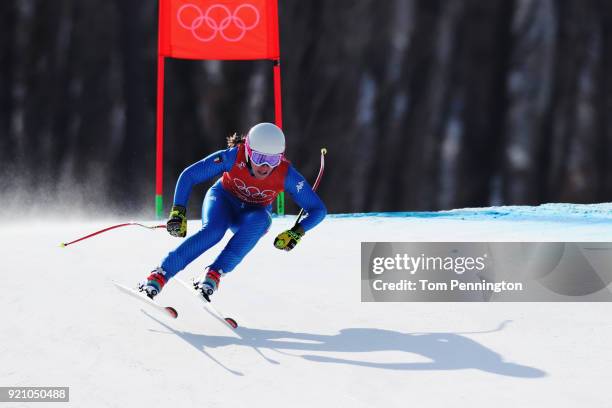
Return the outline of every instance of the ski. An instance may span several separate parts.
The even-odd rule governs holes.
[[[138,299],[143,302],[147,304],[158,311],[171,318],[176,319],[178,315],[177,310],[170,306],[162,306],[156,303],[153,299],[149,298],[146,294],[137,290],[123,285],[113,280],[112,282],[118,290],[133,297]]]
[[[224,317],[217,309],[212,306],[211,302],[206,301],[198,292],[192,285],[178,278],[172,279],[177,281],[194,296],[203,304],[205,310],[210,314],[216,319],[222,323],[228,326],[233,330],[237,328],[238,326],[237,322],[233,318],[229,317]]]

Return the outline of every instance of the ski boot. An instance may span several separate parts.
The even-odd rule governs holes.
[[[198,280],[194,280],[193,284],[195,289],[200,292],[206,301],[210,302],[210,296],[219,288],[220,280],[223,275],[223,273],[212,269],[208,269],[206,275]]]
[[[167,281],[165,275],[165,271],[161,267],[157,267],[157,268],[153,270],[146,280],[140,283],[138,287],[139,291],[144,292],[149,298],[153,300],[156,295],[160,292]]]

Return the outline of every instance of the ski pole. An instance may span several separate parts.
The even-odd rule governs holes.
[[[166,228],[166,224],[159,225],[149,226],[134,222],[129,222],[108,227],[92,233],[69,242],[65,243],[60,243],[60,247],[65,247],[84,240],[88,239],[92,237],[111,230],[114,229],[127,226],[137,226],[149,229]],[[321,148],[321,160],[320,169],[317,177],[313,186],[313,191],[316,191],[320,183],[322,176],[324,172],[324,157],[327,152],[327,148]],[[299,213],[295,225],[297,225],[304,213],[303,207]]]
[[[324,157],[327,152],[327,148],[322,148],[321,150],[320,169],[317,177],[313,186],[313,191],[316,191],[320,183],[324,170],[325,162]],[[304,209],[302,208],[298,214],[294,227],[297,226],[300,220],[304,213]]]
[[[108,231],[114,229],[127,226],[138,226],[149,229],[166,228],[165,224],[161,225],[149,226],[134,222],[127,222],[129,223],[124,223],[116,225],[111,226],[82,237],[67,243],[60,243],[60,247],[65,247],[72,244],[79,242],[97,235]]]

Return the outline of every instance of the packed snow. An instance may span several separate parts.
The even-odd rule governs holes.
[[[0,296],[3,324],[0,333],[0,386],[70,386],[70,406],[107,407],[234,407],[251,406],[326,407],[450,407],[580,406],[599,407],[610,406],[608,386],[612,364],[612,306],[608,303],[361,303],[360,298],[360,242],[368,241],[612,241],[612,206],[553,204],[537,207],[504,207],[458,210],[435,213],[361,214],[331,216],[307,234],[293,252],[285,253],[272,247],[273,236],[293,224],[295,216],[277,217],[268,233],[237,269],[223,279],[213,304],[241,325],[235,333],[209,316],[184,288],[171,280],[156,301],[177,308],[180,317],[174,321],[115,289],[112,280],[135,286],[181,240],[169,236],[163,229],[149,230],[133,226],[117,229],[62,249],[59,244],[123,220],[9,223],[0,230],[5,265]],[[178,275],[186,280],[198,275],[217,254],[229,236]],[[198,219],[188,223],[191,234],[199,228]],[[10,406],[45,406],[30,402]],[[139,221],[153,226],[159,222]]]

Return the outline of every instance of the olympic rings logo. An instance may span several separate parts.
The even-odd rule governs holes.
[[[249,197],[255,199],[264,199],[264,200],[268,198],[276,192],[272,190],[266,190],[260,191],[258,187],[252,186],[246,186],[245,182],[238,178],[234,178],[233,181],[234,185],[237,187],[238,191],[246,197]]]
[[[227,6],[220,4],[215,4],[211,5],[204,11],[194,4],[185,4],[178,9],[177,14],[177,20],[180,26],[191,31],[194,37],[198,40],[204,42],[209,42],[215,39],[218,33],[224,40],[231,42],[238,42],[245,36],[247,32],[255,28],[260,23],[260,15],[259,11],[254,5],[244,3],[238,6],[232,14]],[[238,15],[241,10],[250,10],[254,16],[254,22],[249,25]],[[239,29],[239,33],[235,36],[227,36],[226,31],[232,24]],[[220,10],[225,16],[218,22],[210,15],[215,10]],[[198,31],[203,27],[212,30],[211,35],[203,36]],[[191,14],[188,10],[195,11],[196,15],[192,20],[187,17]]]

